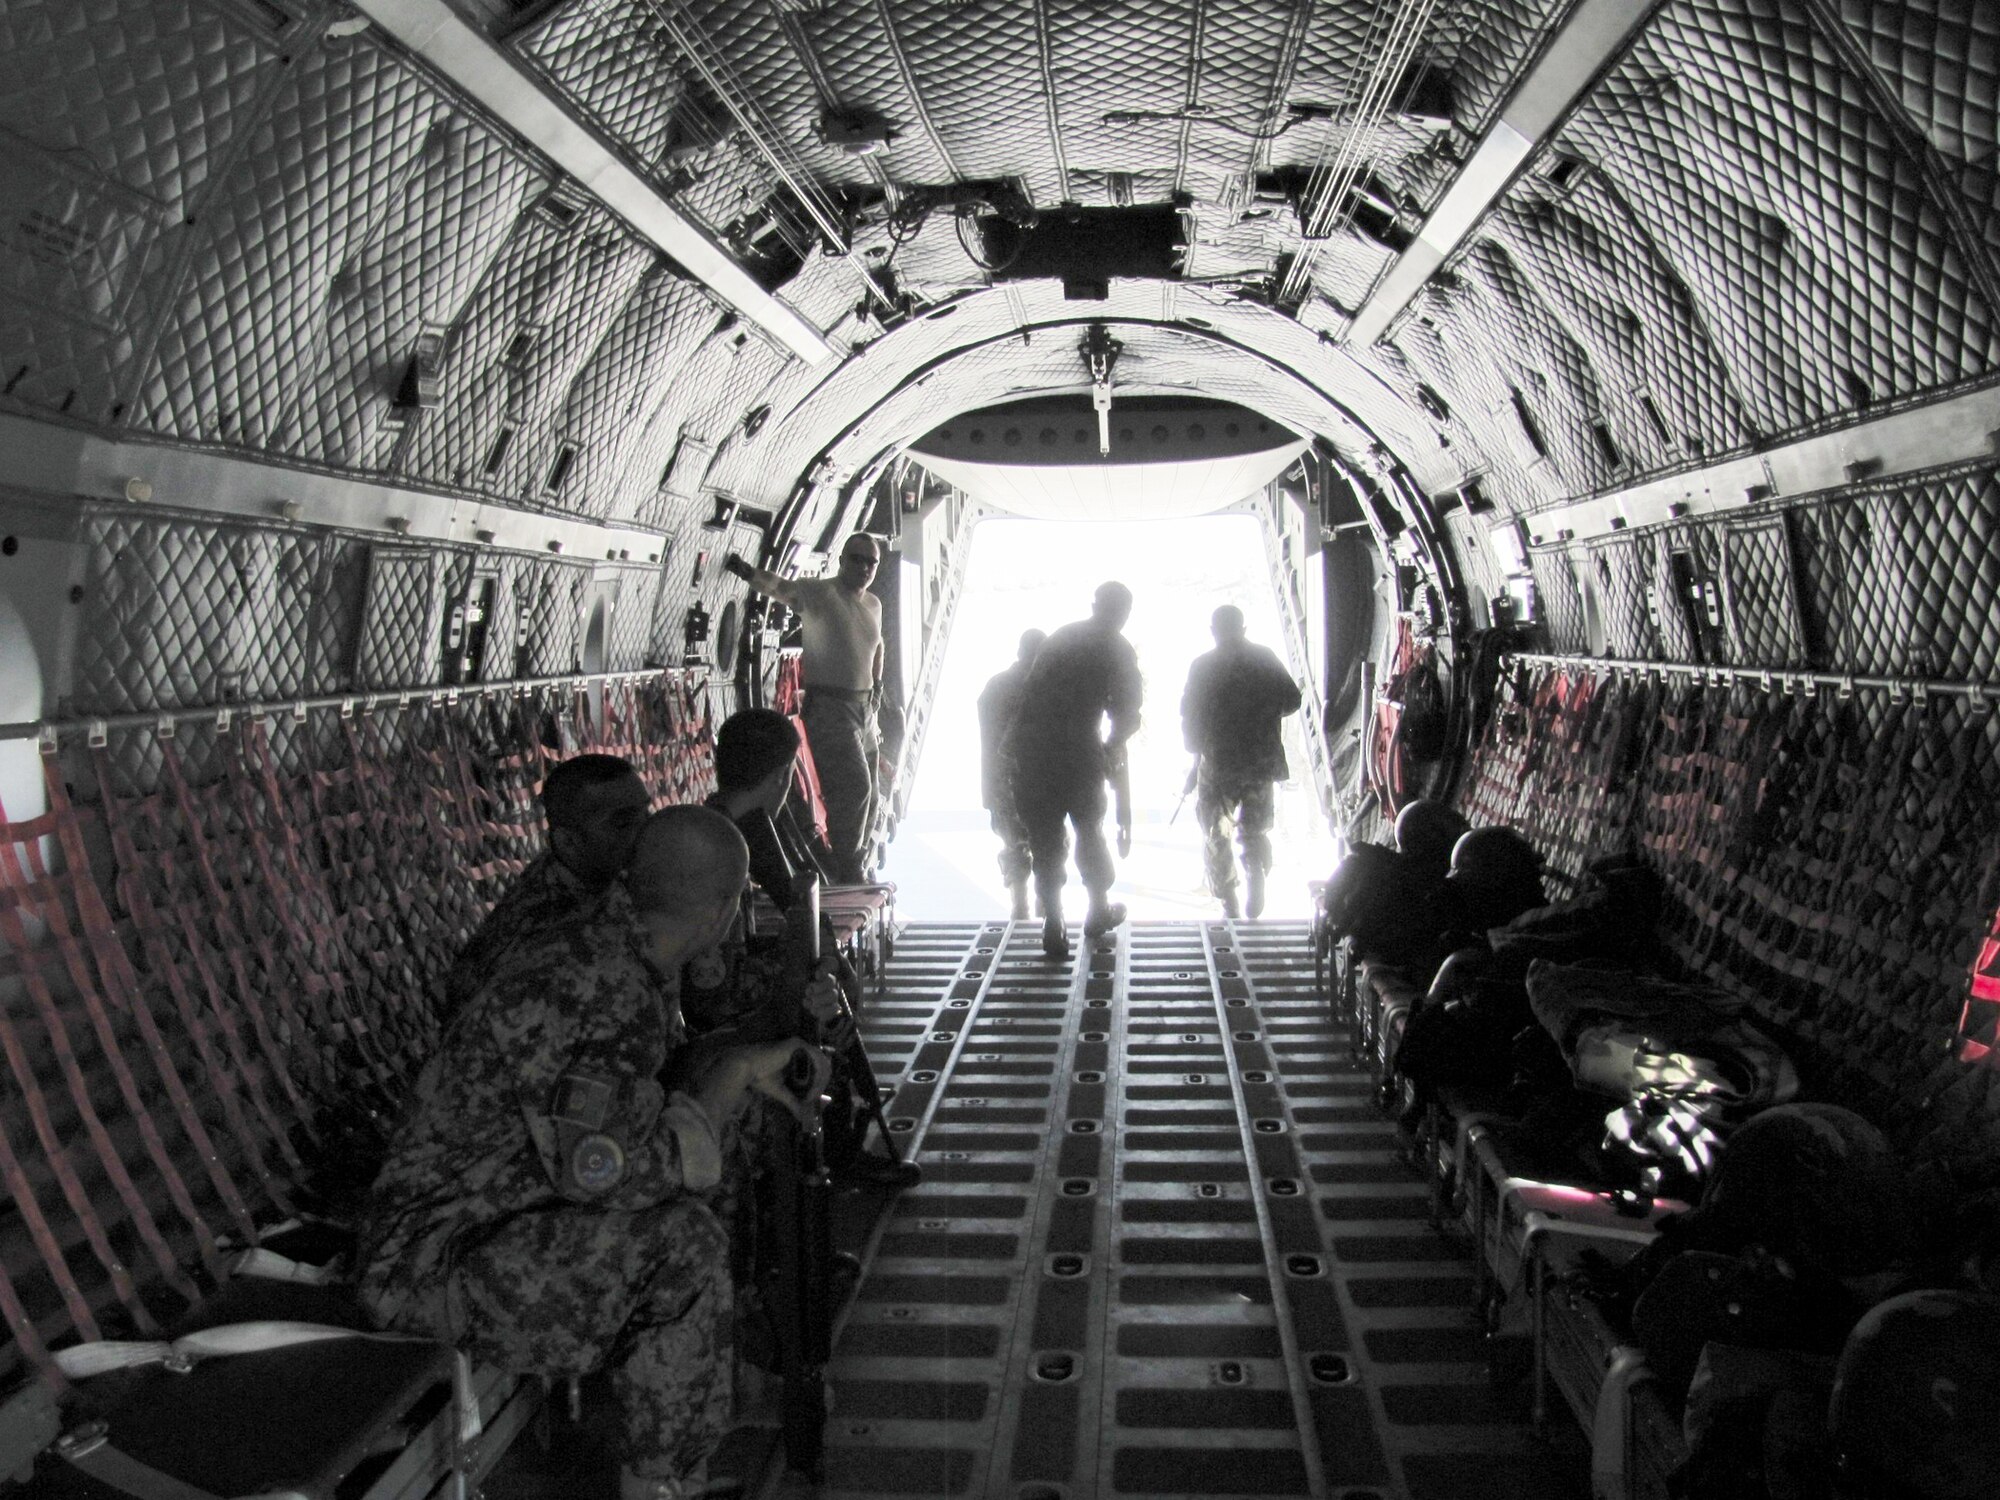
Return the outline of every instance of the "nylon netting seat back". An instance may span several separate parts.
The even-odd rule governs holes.
[[[712,742],[704,688],[667,673],[609,684],[600,712],[566,687],[407,702],[278,720],[222,715],[186,736],[149,727],[44,744],[48,812],[0,828],[0,1044],[9,1084],[0,1098],[0,1173],[14,1211],[0,1222],[0,1308],[14,1339],[0,1362],[0,1390],[31,1369],[59,1381],[46,1351],[73,1341],[158,1331],[226,1277],[232,1251],[296,1211],[348,1212],[368,1180],[413,1079],[435,1046],[438,985],[457,948],[546,841],[535,793],[551,764],[583,749],[629,755],[660,805],[701,799],[712,787]]]
[[[1525,833],[1568,885],[1596,855],[1635,852],[1662,877],[1666,891],[1661,937],[1681,969],[1746,999],[1794,1051],[1810,1094],[1852,1106],[1910,1141],[1949,1150],[1937,1113],[1944,1100],[1959,1124],[1987,1109],[1992,1071],[1977,1028],[1993,1023],[1972,977],[2000,895],[2000,725],[1987,702],[1967,695],[1732,679],[1728,682],[1540,664],[1510,672],[1472,758],[1459,803],[1474,823],[1508,823]],[[1967,1137],[1965,1150],[1982,1151],[1986,1137]]]

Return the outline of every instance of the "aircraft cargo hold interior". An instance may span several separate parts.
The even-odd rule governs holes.
[[[665,1500],[979,1496],[992,1500],[1970,1500],[2000,1492],[2000,17],[1984,0],[0,0],[0,1500]]]

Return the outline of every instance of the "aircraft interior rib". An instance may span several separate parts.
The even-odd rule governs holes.
[[[995,1500],[1963,1500],[2000,1493],[2000,14],[1989,0],[0,0],[0,1499],[303,1500],[972,1496]],[[977,917],[910,874],[917,778],[981,732],[942,691],[979,537],[1030,520],[1096,548],[1071,616],[1013,621],[981,650],[1019,679],[985,755]],[[1257,532],[1261,613],[1223,610],[1131,539],[1215,515]],[[1256,810],[1338,854],[1266,907]],[[1210,861],[1196,918],[1144,904],[1167,826]],[[1216,690],[1129,619],[1134,598],[1214,630]],[[1197,755],[1185,789],[1135,782],[1125,745],[1141,718]]]

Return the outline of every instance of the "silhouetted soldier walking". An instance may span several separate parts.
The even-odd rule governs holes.
[[[1139,726],[1143,690],[1134,649],[1119,632],[1131,613],[1132,592],[1121,583],[1107,582],[1096,590],[1091,618],[1060,627],[1043,645],[1028,676],[1008,743],[1016,810],[1028,834],[1035,883],[1044,911],[1043,948],[1052,958],[1068,955],[1061,901],[1067,862],[1067,822],[1075,827],[1078,871],[1091,897],[1084,932],[1094,938],[1123,922],[1126,909],[1107,900],[1116,873],[1101,825],[1107,807],[1106,777]],[[1108,738],[1102,729],[1107,714],[1111,722]]]
[[[1186,748],[1198,757],[1196,814],[1203,832],[1205,869],[1209,891],[1222,902],[1226,916],[1239,916],[1236,862],[1229,845],[1232,821],[1247,880],[1247,914],[1254,918],[1262,914],[1271,853],[1268,835],[1274,816],[1273,784],[1289,775],[1282,740],[1282,719],[1298,709],[1303,699],[1298,685],[1271,649],[1247,641],[1242,610],[1226,604],[1212,614],[1212,632],[1218,645],[1192,663],[1181,707]]]
[[[1007,737],[1013,725],[1032,665],[1048,633],[1032,628],[1021,635],[1017,661],[992,677],[978,699],[982,757],[982,804],[989,813],[991,827],[1001,842],[999,862],[1003,880],[1011,894],[1011,917],[1017,921],[1029,917],[1027,890],[1032,864],[1027,832],[1017,811],[1005,753]]]

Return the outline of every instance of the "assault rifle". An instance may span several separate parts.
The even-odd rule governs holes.
[[[783,1436],[788,1466],[817,1484],[824,1470],[825,1366],[831,1353],[831,1184],[825,1161],[822,1116],[827,1075],[818,1062],[820,1054],[803,1052],[785,1082],[807,1108],[780,1125],[779,1146],[767,1177],[768,1197],[759,1204],[760,1217],[769,1228],[760,1276],[776,1333],[779,1370],[783,1380]],[[808,881],[802,897],[787,916],[785,997],[793,1007],[794,1034],[816,1044],[824,1035],[822,1024],[808,1009],[807,996],[823,976],[818,884]]]

